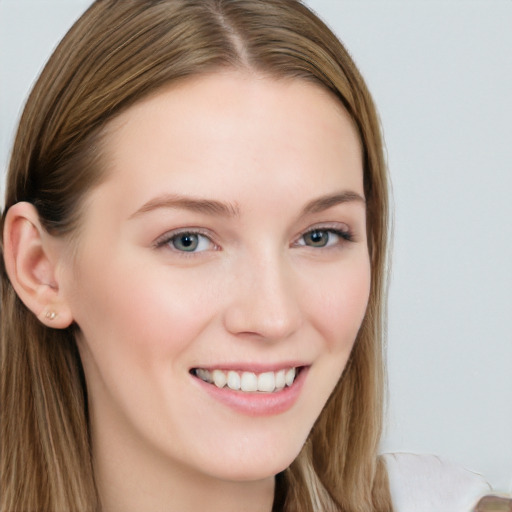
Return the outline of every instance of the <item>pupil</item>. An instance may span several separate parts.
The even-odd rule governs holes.
[[[193,251],[197,247],[198,243],[198,239],[197,235],[191,234],[184,234],[177,238],[174,244],[177,249],[188,251]]]
[[[314,231],[310,233],[309,238],[312,245],[320,246],[324,246],[327,242],[327,237],[325,232],[323,231]]]
[[[181,241],[183,246],[188,247],[189,247],[192,245],[193,241],[192,242],[192,237],[188,235],[184,235],[186,236],[183,236]]]

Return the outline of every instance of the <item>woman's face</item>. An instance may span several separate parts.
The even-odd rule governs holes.
[[[81,332],[78,341],[88,387],[94,451],[117,451],[127,464],[150,460],[199,475],[232,480],[252,480],[266,478],[286,468],[298,454],[345,366],[366,309],[370,285],[370,268],[366,237],[361,148],[354,127],[338,102],[319,86],[299,80],[277,80],[233,72],[224,72],[186,80],[130,108],[112,123],[106,141],[107,180],[92,191],[86,204],[77,252],[63,268],[65,294]]]

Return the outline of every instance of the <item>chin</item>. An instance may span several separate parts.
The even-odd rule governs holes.
[[[266,463],[260,464],[241,464],[227,468],[219,468],[215,471],[215,475],[218,479],[235,482],[252,482],[265,480],[273,477],[288,468],[295,458],[288,458],[285,462],[282,458],[278,461],[274,460],[270,460]]]
[[[303,444],[298,445],[300,446],[288,447],[281,445],[281,449],[268,448],[255,450],[243,454],[239,453],[224,457],[218,463],[211,466],[209,471],[211,475],[223,480],[242,482],[246,482],[264,480],[274,476],[288,468],[299,454],[302,448]]]

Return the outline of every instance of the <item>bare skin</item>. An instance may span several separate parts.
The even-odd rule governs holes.
[[[275,476],[294,461],[345,366],[367,306],[370,278],[360,142],[351,121],[337,100],[318,86],[298,80],[276,80],[232,71],[197,77],[173,86],[131,108],[113,122],[106,141],[107,179],[89,194],[75,254],[44,234],[45,260],[28,256],[18,269],[32,268],[32,276],[53,286],[25,301],[45,321],[46,302],[55,294],[53,327],[64,327],[73,320],[81,328],[78,343],[87,381],[95,475],[104,512],[271,511]],[[11,208],[8,223],[14,245],[37,247],[34,241],[41,232],[29,204]],[[241,391],[207,381],[212,374],[245,380]],[[270,390],[248,391],[247,382],[261,377]]]

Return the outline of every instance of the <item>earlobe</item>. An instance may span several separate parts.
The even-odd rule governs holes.
[[[52,236],[48,234],[40,224],[39,217],[35,208],[31,203],[21,202],[12,206],[7,212],[4,227],[4,257],[7,273],[14,289],[21,300],[36,316],[45,325],[56,328],[67,328],[73,320],[71,313],[59,286],[56,270],[59,255],[55,253],[51,244]]]

